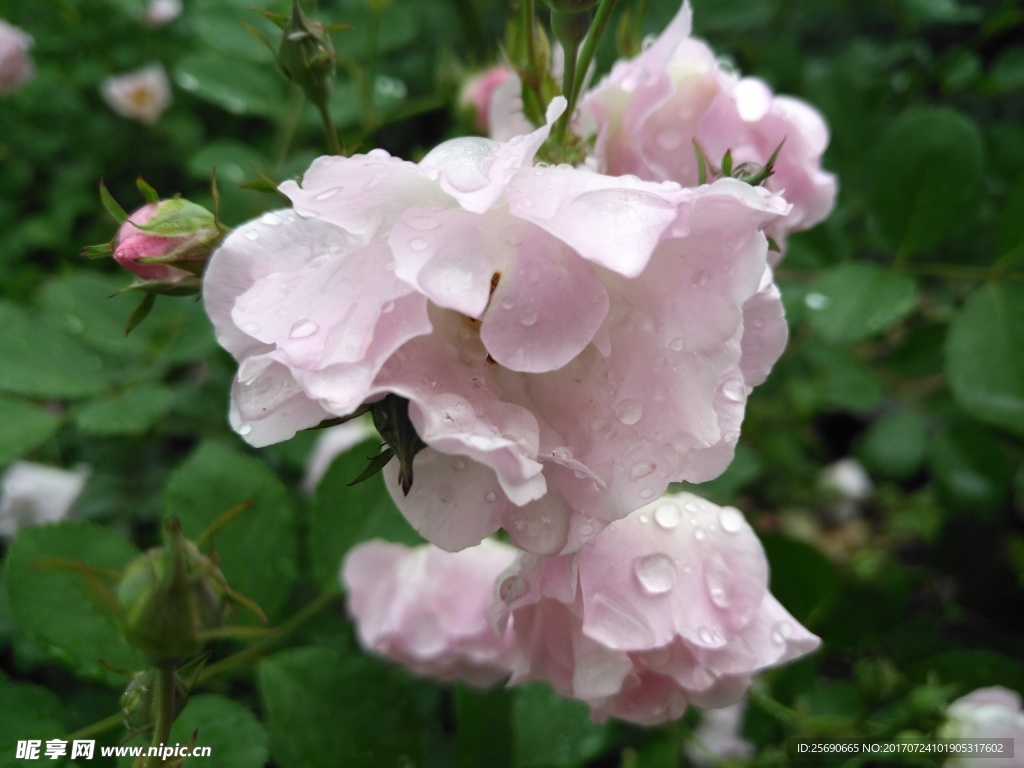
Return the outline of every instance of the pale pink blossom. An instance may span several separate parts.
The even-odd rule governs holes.
[[[772,224],[767,231],[782,245],[788,233],[808,229],[823,220],[834,206],[836,178],[821,168],[821,158],[830,138],[825,120],[813,107],[798,99],[774,94],[766,83],[754,77],[741,77],[720,63],[706,44],[691,37],[691,9],[685,2],[669,26],[639,56],[616,63],[610,74],[581,99],[579,129],[597,135],[594,155],[601,170],[615,174],[632,174],[654,181],[672,180],[689,187],[699,182],[695,140],[712,163],[718,165],[727,151],[731,150],[734,168],[746,162],[763,166],[784,140],[768,185],[793,205],[788,215]]]
[[[34,43],[33,38],[22,30],[0,19],[0,96],[6,96],[16,91],[35,75],[35,66],[28,52]]]
[[[473,545],[503,526],[517,546],[543,555],[574,551],[605,525],[661,494],[672,480],[704,481],[721,473],[732,458],[750,388],[762,382],[785,344],[787,332],[779,295],[767,266],[767,241],[761,230],[787,211],[782,199],[731,178],[694,189],[564,167],[533,166],[532,159],[565,101],[558,98],[544,127],[506,142],[471,137],[446,142],[413,165],[377,149],[363,156],[318,158],[301,181],[281,185],[295,210],[271,213],[237,228],[210,260],[203,295],[220,343],[241,362],[232,397],[231,424],[254,446],[280,441],[329,417],[344,417],[391,392],[409,401],[409,418],[427,447],[414,458],[415,481],[407,496],[398,488],[396,461],[383,470],[388,487],[407,519],[431,542],[450,551]]]
[[[178,17],[183,12],[183,3],[179,0],[150,0],[146,8],[143,18],[143,22],[147,27],[155,28],[163,26],[169,23]]]
[[[487,132],[490,125],[490,107],[495,91],[512,75],[512,71],[505,65],[495,65],[481,72],[477,73],[464,84],[460,92],[458,100],[459,106],[472,112],[473,116],[473,125],[479,132]]]
[[[753,744],[740,735],[747,702],[745,698],[734,704],[718,709],[707,709],[701,712],[701,718],[693,739],[686,742],[684,752],[690,763],[697,768],[714,768],[720,765],[722,760],[734,760],[752,757],[755,752]]]
[[[348,605],[362,643],[368,649],[411,668],[417,673],[446,680],[459,680],[486,687],[509,675],[512,650],[512,632],[501,635],[487,619],[485,611],[493,599],[496,577],[510,566],[518,551],[491,539],[454,554],[427,545],[411,548],[374,539],[355,547],[345,558],[341,577],[348,594]]]
[[[1020,751],[1024,746],[1024,714],[1021,695],[1000,685],[976,690],[952,702],[946,710],[946,722],[941,726],[938,736],[949,739],[1014,739],[1014,757],[995,757],[971,755],[954,755],[945,762],[945,768],[1018,768],[1024,763]]]
[[[19,461],[11,464],[4,474],[0,487],[0,536],[13,539],[19,528],[58,522],[66,518],[84,488],[90,471],[86,467],[68,470],[30,462]]]
[[[105,78],[101,86],[101,94],[111,108],[121,116],[149,125],[155,124],[164,111],[170,106],[172,98],[170,84],[164,67],[159,64],[152,64],[136,71],[117,76]]]
[[[597,721],[612,717],[643,724],[655,724],[680,717],[689,704],[707,708],[723,707],[741,700],[757,672],[813,651],[821,641],[800,625],[768,592],[768,564],[762,546],[739,509],[717,506],[688,493],[665,496],[616,522],[588,542],[577,554],[550,558],[524,556],[501,580],[498,600],[490,610],[498,625],[511,618],[518,652],[510,685],[544,679],[560,694],[586,702]]]

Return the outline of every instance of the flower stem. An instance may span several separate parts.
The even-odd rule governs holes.
[[[575,103],[582,89],[584,81],[595,54],[598,43],[608,25],[617,0],[601,0],[596,12],[593,22],[583,43],[577,64],[575,79],[572,86],[572,96],[569,100],[570,112],[574,107]]]
[[[342,155],[343,153],[339,141],[336,128],[330,114],[328,105],[326,101],[317,105],[321,116],[329,148],[332,155]]]
[[[168,743],[176,712],[176,696],[175,671],[173,667],[165,666],[158,669],[156,688],[156,719],[151,746],[159,747]],[[156,762],[159,764],[159,757]]]

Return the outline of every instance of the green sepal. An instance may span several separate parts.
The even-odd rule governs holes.
[[[775,239],[769,236],[766,236],[769,248],[767,249],[770,251],[781,253],[781,248]]]
[[[101,201],[106,211],[116,220],[119,225],[125,223],[129,217],[127,213],[113,197],[107,189],[103,180],[101,180],[99,187]]]
[[[185,296],[198,294],[201,286],[201,278],[191,275],[178,281],[168,280],[161,280],[137,281],[110,294],[111,297],[131,292],[142,292],[154,294],[174,296]]]
[[[113,250],[110,243],[105,243],[101,244],[84,246],[81,252],[81,257],[87,259],[110,258],[113,254]]]
[[[377,456],[369,458],[369,464],[357,477],[347,484],[350,487],[365,481],[377,474],[386,466],[395,455],[394,451],[389,448],[384,448]]]
[[[699,185],[703,186],[707,183],[708,173],[708,163],[702,148],[695,138],[693,144],[697,160],[698,180]]]
[[[126,326],[125,333],[126,337],[140,324],[144,321],[151,311],[155,303],[156,297],[156,293],[147,293],[142,299],[131,315]]]
[[[241,25],[251,34],[255,37],[270,51],[272,55],[276,56],[277,52],[272,43],[263,32],[243,20]],[[267,16],[268,12],[257,9],[255,10]]]
[[[239,186],[243,189],[265,193],[274,193],[278,192],[277,186],[268,178],[261,175],[260,178],[253,179],[242,182]]]
[[[253,10],[276,25],[279,29],[284,30],[288,23],[288,15],[275,13],[262,9],[254,8]]]
[[[728,149],[722,159],[721,167],[721,171],[723,175],[728,177],[732,175],[732,166],[733,160],[731,152],[731,149]]]
[[[193,235],[205,228],[213,230],[216,226],[214,215],[204,208],[176,195],[174,198],[165,201],[155,215],[144,224],[136,225],[139,229],[149,234],[159,237],[179,237]]]
[[[413,462],[415,457],[426,445],[419,437],[408,415],[409,401],[394,394],[390,394],[372,405],[371,412],[375,427],[388,446],[400,463],[398,480],[406,496],[413,485]]]
[[[150,185],[140,176],[136,180],[136,185],[140,193],[148,204],[153,204],[159,202],[159,196],[156,190]]]

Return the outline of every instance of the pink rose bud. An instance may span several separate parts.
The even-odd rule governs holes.
[[[118,263],[144,280],[165,283],[176,283],[192,280],[199,276],[207,259],[220,240],[221,233],[212,214],[204,208],[181,198],[173,198],[144,206],[132,214],[118,231],[113,244],[113,257]]]
[[[742,77],[722,65],[708,45],[691,37],[691,9],[685,2],[664,32],[638,56],[617,62],[610,74],[580,100],[580,123],[584,134],[596,133],[595,159],[603,171],[618,174],[634,174],[644,179],[677,182],[689,187],[700,183],[695,141],[712,164],[719,166],[729,151],[734,176],[743,178],[759,171],[779,148],[767,188],[783,195],[793,208],[766,230],[781,247],[788,233],[808,229],[826,218],[834,205],[837,179],[821,168],[821,159],[829,141],[829,130],[821,114],[800,99],[774,95],[766,83],[756,78]]]
[[[467,81],[460,92],[458,103],[461,108],[472,112],[473,119],[472,124],[475,129],[482,133],[488,133],[490,128],[490,117],[492,100],[496,92],[502,84],[506,82],[512,73],[507,66],[497,65],[478,73]]]
[[[111,108],[121,116],[149,125],[155,124],[161,115],[171,104],[171,87],[165,70],[161,64],[154,64],[124,75],[106,78],[101,85],[101,94]]]
[[[499,599],[491,610],[498,624],[511,617],[518,652],[510,685],[544,679],[560,694],[586,702],[597,721],[612,717],[648,725],[678,718],[689,704],[713,709],[737,703],[748,690],[756,673],[814,651],[821,641],[802,626],[768,592],[768,563],[762,546],[740,510],[716,505],[684,492],[656,500],[597,534],[579,553],[552,558],[524,557],[500,582]]]
[[[1016,750],[1013,757],[1004,757],[981,755],[951,755],[943,768],[1019,768],[1022,764],[1020,750],[1024,744],[1024,713],[1020,694],[999,685],[976,690],[950,704],[946,711],[946,721],[937,734],[941,737],[953,739],[1013,739]]]
[[[28,53],[34,42],[32,37],[20,29],[0,19],[0,96],[6,96],[16,91],[25,83],[32,78],[35,72],[34,64]]]
[[[493,599],[495,580],[511,564],[517,553],[513,547],[490,540],[457,553],[448,553],[429,545],[411,548],[374,539],[353,549],[344,560],[342,579],[349,594],[349,610],[355,620],[362,644],[368,649],[403,664],[421,674],[448,680],[460,680],[483,687],[508,676],[511,666],[512,633],[501,634],[487,621],[486,610]]]

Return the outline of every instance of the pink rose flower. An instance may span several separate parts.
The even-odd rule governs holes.
[[[348,605],[364,647],[411,668],[418,673],[446,680],[460,680],[479,686],[488,686],[507,676],[511,668],[512,634],[501,635],[486,619],[486,610],[494,597],[495,578],[511,564],[517,553],[513,547],[490,540],[457,553],[448,553],[429,545],[411,548],[374,539],[355,548],[346,556],[341,577],[348,592]]]
[[[388,487],[405,516],[430,542],[450,551],[473,545],[503,526],[517,546],[540,555],[574,551],[605,525],[661,494],[671,480],[707,481],[722,472],[732,458],[749,390],[762,381],[785,345],[787,331],[777,289],[772,282],[763,228],[787,211],[782,199],[730,178],[694,190],[565,167],[533,167],[532,159],[565,101],[557,99],[546,126],[503,143],[472,137],[445,142],[415,165],[375,150],[364,156],[318,158],[299,183],[281,185],[295,210],[268,214],[235,230],[210,260],[202,293],[219,340],[241,363],[232,396],[230,423],[254,446],[270,444],[392,393],[409,401],[409,418],[426,447],[414,457],[415,480],[407,496],[397,486],[398,461],[383,470]]]
[[[814,108],[799,99],[774,95],[768,85],[756,78],[740,77],[722,67],[707,44],[690,37],[692,13],[686,2],[664,32],[636,58],[617,62],[608,76],[580,99],[580,127],[584,132],[597,134],[595,155],[601,170],[614,174],[632,174],[655,181],[670,180],[689,186],[698,184],[698,166],[693,141],[698,141],[709,161],[718,166],[726,152],[731,149],[734,168],[746,162],[763,166],[784,140],[767,187],[783,195],[792,206],[790,213],[772,224],[767,231],[782,246],[788,233],[807,229],[824,220],[834,205],[837,179],[821,169],[821,158],[830,138],[826,122]]]
[[[161,115],[171,105],[171,88],[165,69],[159,64],[154,64],[124,75],[105,78],[101,86],[101,94],[111,108],[121,116],[149,125],[155,124]]]
[[[0,19],[0,96],[6,96],[17,90],[35,75],[35,66],[28,52],[34,43],[33,38],[22,30]]]
[[[204,209],[180,198],[146,205],[133,213],[119,229],[112,244],[114,259],[122,266],[144,280],[175,283],[194,277],[194,272],[174,266],[170,263],[143,263],[140,258],[177,258],[179,263],[192,262],[201,263],[221,236],[210,213]],[[175,230],[180,231],[186,219],[191,226],[187,233],[170,236],[147,231],[139,227],[152,223],[159,212],[175,214],[178,222]]]
[[[458,99],[459,106],[472,111],[474,119],[473,124],[476,129],[481,132],[487,132],[490,125],[490,106],[495,92],[513,73],[507,66],[497,65],[476,74],[464,84]]]
[[[958,755],[946,760],[945,768],[1018,768],[1022,763],[1019,750],[1024,743],[1024,713],[1020,694],[999,685],[976,690],[950,704],[946,712],[946,721],[939,731],[939,737],[954,739],[1014,739],[1016,748],[1015,757],[981,757],[969,755]]]
[[[748,689],[755,673],[813,651],[821,642],[793,619],[768,591],[768,565],[763,548],[739,510],[720,507],[683,492],[648,504],[591,539],[577,554],[552,558],[524,557],[503,577],[492,613],[498,624],[511,618],[518,652],[510,685],[538,679],[547,681],[559,694],[586,702],[597,721],[614,717],[642,724],[655,724],[680,717],[688,704],[714,709],[738,702]]]

